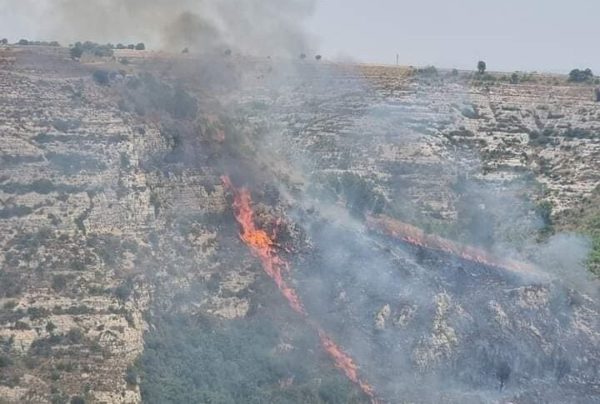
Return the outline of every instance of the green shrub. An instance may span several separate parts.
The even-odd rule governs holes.
[[[30,330],[31,328],[31,327],[28,323],[19,320],[15,322],[14,329],[19,330]]]
[[[49,309],[37,307],[29,307],[27,310],[27,314],[31,320],[35,320],[48,317],[50,313]]]
[[[121,284],[115,288],[114,293],[115,296],[119,299],[123,301],[126,301],[130,296],[133,290],[133,286],[131,282],[130,281],[126,281]]]
[[[73,396],[70,401],[70,404],[85,404],[85,400],[83,397],[79,396]]]
[[[110,75],[109,71],[102,69],[98,69],[93,72],[92,76],[95,82],[100,85],[105,86],[109,85],[110,81]]]
[[[50,321],[48,321],[45,328],[48,333],[51,333],[57,328],[55,324]]]
[[[584,69],[586,70],[574,69],[569,73],[569,78],[568,80],[572,82],[584,82],[592,80],[594,76],[592,72],[589,68]]]
[[[81,58],[84,52],[84,49],[80,46],[75,46],[71,48],[69,52],[72,59],[77,59]]]
[[[82,342],[84,338],[84,334],[80,328],[71,328],[66,335],[67,340],[71,343],[74,344],[78,344]]]
[[[125,380],[128,385],[137,385],[138,383],[138,376],[137,371],[132,366],[128,367],[125,376]]]
[[[83,52],[90,54],[97,57],[110,57],[114,55],[113,46],[109,44],[103,45],[91,41],[87,41],[82,43],[78,41],[74,46],[74,48],[81,48]]]
[[[54,275],[52,279],[52,289],[57,292],[63,291],[67,284],[68,278],[67,276],[60,274],[58,275]]]
[[[480,74],[484,74],[487,67],[485,62],[483,61],[479,61],[477,65],[477,69],[479,73]]]
[[[7,355],[5,354],[0,354],[0,368],[5,368],[11,366],[13,363],[12,359]]]

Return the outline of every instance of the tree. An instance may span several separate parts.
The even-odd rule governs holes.
[[[19,40],[18,44],[21,45],[29,45],[29,41],[25,39],[20,39],[22,40]]]
[[[52,279],[52,289],[58,292],[62,290],[66,287],[67,283],[67,277],[64,275],[58,274],[60,275],[54,275]]]
[[[125,380],[128,385],[137,385],[138,383],[138,375],[136,371],[133,367],[129,366],[127,369],[125,377]]]
[[[126,46],[121,43],[119,43],[116,45],[116,49],[123,50],[121,49],[126,49]]]
[[[127,47],[127,49],[133,50],[135,49],[135,45],[133,44],[129,44]]]
[[[135,50],[145,50],[145,46],[144,43],[139,43],[135,46]]]
[[[70,55],[72,59],[78,59],[82,56],[84,51],[82,47],[77,45],[70,49]]]
[[[509,365],[505,362],[502,362],[498,367],[496,373],[496,375],[500,382],[500,386],[499,388],[501,391],[504,387],[509,378],[511,373],[511,369]]]
[[[574,69],[569,73],[569,78],[568,80],[572,82],[583,82],[591,80],[594,76],[592,72],[589,68],[584,69],[586,70]]]
[[[518,73],[514,72],[515,73],[512,73],[510,80],[511,84],[518,84],[519,82],[519,77]]]
[[[322,56],[320,55],[316,55],[315,58],[318,62],[319,61],[322,59]]]
[[[71,404],[85,404],[85,400],[83,397],[79,396],[73,396],[70,401]]]
[[[485,62],[483,61],[479,61],[477,65],[477,69],[479,73],[480,74],[481,74],[485,73],[486,67],[487,67]]]
[[[94,71],[92,75],[94,80],[97,84],[106,86],[109,84],[110,80],[110,76],[108,70],[99,69]]]
[[[5,45],[9,44],[8,43],[8,40],[6,38],[2,38],[4,39],[0,40],[0,44]]]

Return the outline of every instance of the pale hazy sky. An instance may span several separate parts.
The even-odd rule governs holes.
[[[567,71],[575,67],[588,67],[600,74],[600,0],[382,0],[317,0],[316,12],[308,28],[319,37],[323,55],[349,57],[368,62],[395,63],[395,54],[399,54],[400,64],[417,65],[433,65],[442,67],[473,68],[479,59],[486,60],[489,69],[509,71],[516,70]]]
[[[600,74],[600,0],[369,0],[316,0],[315,14],[306,24],[309,32],[317,41],[319,51],[327,59],[341,58],[364,62],[394,63],[398,52],[401,65],[434,65],[440,67],[474,68],[479,59],[486,60],[489,69],[502,71],[529,70],[566,72],[575,67],[588,67]],[[31,6],[58,0],[0,0],[0,36],[15,41],[22,37],[51,40],[53,38],[39,38],[39,27],[47,17],[40,8]]]

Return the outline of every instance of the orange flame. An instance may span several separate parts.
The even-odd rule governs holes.
[[[436,235],[427,234],[422,230],[416,227],[383,215],[377,216],[372,216],[367,217],[367,226],[372,229],[380,231],[390,236],[401,240],[413,245],[446,252],[470,261],[489,266],[507,269],[514,272],[527,273],[532,273],[537,271],[532,265],[509,259],[499,259],[490,255],[488,252],[474,247],[460,244]]]
[[[372,387],[361,379],[358,374],[358,368],[350,356],[337,346],[334,342],[322,329],[318,329],[318,333],[323,347],[328,354],[333,358],[335,366],[339,369],[343,371],[347,378],[351,380],[353,383],[357,384],[366,395],[370,397],[372,403],[378,403],[374,396],[374,391]]]
[[[294,289],[289,286],[282,276],[282,269],[287,268],[287,263],[277,256],[275,249],[275,243],[264,230],[256,228],[254,221],[254,215],[251,206],[251,197],[249,192],[246,188],[236,189],[233,185],[228,177],[224,176],[222,180],[226,187],[230,189],[234,194],[234,200],[233,204],[235,217],[242,229],[240,236],[251,251],[261,262],[266,273],[271,277],[294,311],[298,312],[299,314],[306,315],[301,301]]]
[[[282,275],[282,269],[288,269],[288,263],[278,256],[275,249],[275,242],[264,230],[256,228],[253,211],[251,207],[251,195],[246,188],[236,189],[228,176],[222,176],[222,183],[234,194],[233,208],[235,217],[241,228],[240,237],[249,248],[253,255],[260,260],[266,273],[271,277],[293,310],[306,318],[307,314],[299,297],[294,289],[287,284]],[[359,377],[358,368],[350,356],[339,347],[335,343],[320,327],[316,327],[323,348],[333,360],[336,367],[340,370],[368,396],[373,404],[377,403],[373,388]],[[308,323],[314,326],[313,322]]]

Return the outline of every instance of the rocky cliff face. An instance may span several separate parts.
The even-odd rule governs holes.
[[[143,334],[147,327],[143,317],[153,290],[153,284],[142,280],[149,274],[157,278],[165,276],[167,269],[163,265],[176,243],[167,243],[170,212],[183,210],[189,215],[222,211],[225,203],[222,190],[207,190],[211,177],[195,170],[175,174],[142,168],[142,160],[169,152],[171,147],[156,125],[131,118],[131,114],[120,110],[113,89],[95,84],[89,68],[68,59],[66,49],[33,48],[3,50],[3,56],[12,62],[0,68],[2,145],[1,152],[0,200],[2,303],[2,399],[12,402],[44,402],[82,396],[93,402],[140,402],[140,393],[136,382],[125,375],[143,349]],[[192,224],[183,243],[198,251],[190,260],[200,267],[213,248],[215,235],[200,223]],[[219,307],[219,313],[226,317],[237,316],[244,306],[231,308]]]
[[[326,68],[315,70],[306,67],[302,79],[275,90],[265,89],[261,99],[269,113],[276,111],[277,121],[288,123],[282,133],[295,145],[294,153],[301,151],[306,155],[295,159],[309,164],[323,177],[348,173],[368,180],[391,204],[404,205],[395,207],[399,214],[422,216],[419,220],[442,226],[457,219],[460,214],[461,193],[468,194],[465,179],[497,192],[497,198],[526,196],[535,203],[546,201],[551,205],[554,218],[578,209],[597,193],[599,180],[597,170],[600,153],[598,130],[600,109],[591,86],[568,83],[563,76],[525,76],[525,81],[513,84],[501,76],[485,81],[470,73],[439,72],[427,75],[411,69],[373,66],[352,69]],[[247,97],[253,103],[260,90],[253,87]]]
[[[219,177],[227,172],[251,183],[264,205],[257,210],[260,224],[268,227],[278,217],[288,216],[279,234],[287,253],[301,251],[299,269],[319,253],[318,234],[302,227],[314,221],[297,219],[326,200],[358,217],[366,211],[383,212],[433,231],[469,242],[521,242],[539,231],[538,203],[550,202],[555,220],[597,198],[600,155],[599,110],[590,87],[568,84],[560,77],[538,76],[515,85],[503,80],[484,81],[444,72],[426,76],[408,69],[377,67],[353,68],[305,63],[285,71],[246,60],[236,80],[222,81],[223,71],[203,70],[185,60],[173,67],[164,58],[142,59],[126,66],[104,60],[82,64],[69,60],[65,48],[19,47],[0,50],[0,284],[0,397],[7,402],[64,402],[77,395],[90,402],[133,403],[142,401],[135,364],[144,350],[144,336],[157,330],[151,319],[159,312],[220,322],[245,318],[260,310],[261,271],[240,242]],[[434,276],[428,302],[392,299],[365,302],[338,284],[330,306],[339,318],[356,315],[357,328],[368,327],[370,333],[406,329],[418,319],[426,322],[401,338],[415,343],[402,353],[418,372],[434,368],[460,357],[473,332],[461,333],[461,327],[486,311],[510,348],[513,335],[524,333],[556,362],[563,357],[550,351],[555,348],[539,329],[550,326],[553,314],[546,308],[564,292],[510,284],[511,291],[487,284],[495,292],[478,297],[479,309],[469,305],[468,297]],[[598,341],[598,322],[589,317],[596,305],[585,300],[576,304],[571,331],[585,334],[585,346]],[[97,84],[91,72],[98,67],[112,71],[109,87]],[[360,315],[345,312],[349,296],[365,304]],[[298,277],[300,285],[312,285],[309,266]],[[596,356],[581,353],[592,363],[584,375],[593,379]],[[527,322],[524,310],[543,320]],[[282,338],[285,352],[293,352],[295,348]],[[293,375],[281,379],[284,386],[293,383]],[[380,373],[370,365],[364,365],[374,376]],[[478,220],[487,213],[495,220]]]

